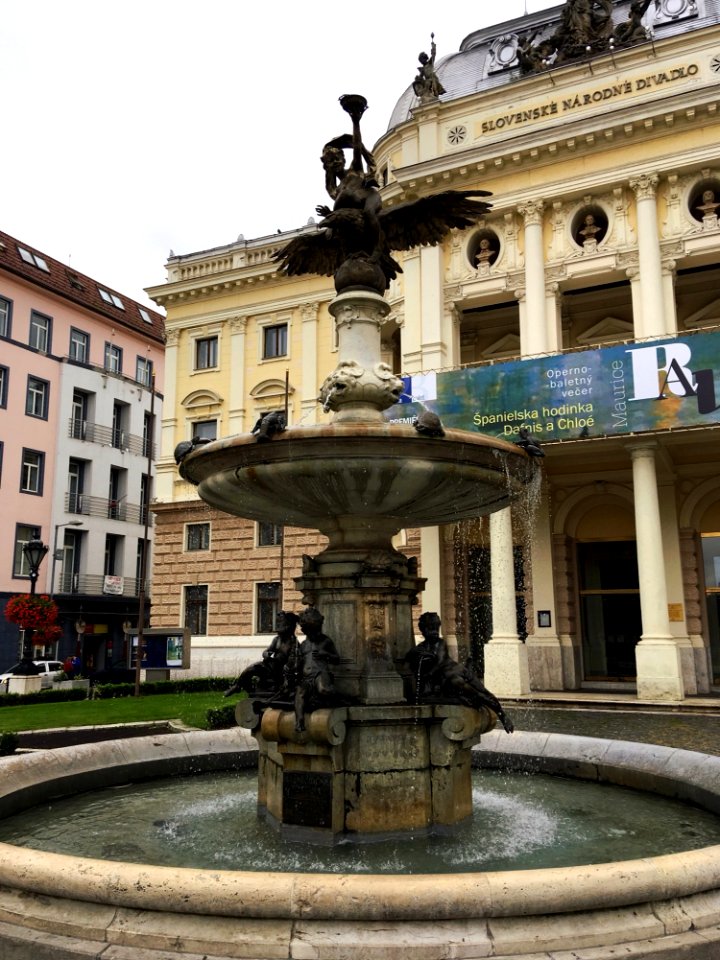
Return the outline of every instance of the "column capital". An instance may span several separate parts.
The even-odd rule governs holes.
[[[632,460],[648,459],[655,460],[658,444],[656,440],[647,440],[629,444]]]
[[[531,200],[523,203],[519,204],[517,209],[524,219],[525,226],[538,225],[542,225],[542,216],[544,208],[544,200]]]
[[[650,174],[643,174],[629,181],[629,185],[634,192],[637,200],[647,200],[654,199],[656,195],[656,189],[659,182],[659,176],[654,173]]]
[[[300,310],[301,316],[303,323],[308,322],[313,322],[317,320],[319,312],[319,302],[314,301],[301,305]]]
[[[231,335],[240,334],[244,334],[248,323],[248,315],[237,314],[228,318]]]
[[[175,347],[178,345],[180,336],[180,330],[177,328],[173,328],[165,330],[165,339],[166,347]]]

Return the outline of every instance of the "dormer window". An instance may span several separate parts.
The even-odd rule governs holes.
[[[124,305],[118,296],[105,290],[102,288],[98,288],[99,295],[105,302],[118,308],[124,310]]]
[[[49,273],[49,268],[45,260],[38,255],[33,253],[25,248],[18,246],[18,252],[22,260],[26,263]]]

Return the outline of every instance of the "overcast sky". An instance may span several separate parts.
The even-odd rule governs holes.
[[[141,302],[148,302],[142,288],[163,282],[168,252],[188,253],[235,241],[240,234],[250,239],[297,227],[314,215],[315,204],[327,202],[319,156],[324,142],[349,130],[349,121],[337,103],[343,93],[362,93],[370,107],[363,120],[363,138],[370,146],[385,132],[392,109],[415,75],[418,52],[428,49],[430,32],[434,30],[439,59],[457,50],[463,38],[478,28],[557,5],[550,0],[370,0],[347,4],[313,0],[126,0],[120,4],[105,0],[0,0],[0,113],[4,138],[0,169],[0,228],[13,236]]]

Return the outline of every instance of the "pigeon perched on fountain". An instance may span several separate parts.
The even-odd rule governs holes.
[[[438,415],[431,411],[427,410],[423,410],[420,414],[413,419],[413,425],[418,434],[425,437],[438,438],[445,436],[445,432],[441,421]]]
[[[180,465],[187,455],[193,451],[198,446],[206,444],[211,441],[207,438],[194,437],[190,440],[182,441],[175,446],[174,455],[175,461],[177,465]]]
[[[546,456],[539,442],[530,436],[529,430],[523,426],[519,430],[518,439],[513,442],[524,450],[530,456],[540,458]]]
[[[271,440],[274,435],[282,432],[286,429],[287,423],[284,411],[272,411],[261,416],[255,424],[251,432],[256,438],[258,442],[267,442]]]

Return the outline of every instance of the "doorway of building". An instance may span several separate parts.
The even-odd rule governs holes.
[[[702,543],[707,616],[713,683],[720,684],[720,533],[702,533]]]
[[[627,681],[636,678],[635,647],[642,634],[636,545],[634,541],[600,541],[577,543],[578,576],[582,639],[584,680],[589,681]]]

